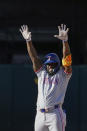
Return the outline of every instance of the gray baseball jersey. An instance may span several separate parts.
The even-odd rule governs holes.
[[[71,72],[70,74],[66,74],[68,73],[64,72],[64,69],[61,67],[60,69],[55,75],[51,76],[48,74],[44,68],[40,68],[40,70],[36,72],[38,79],[38,90],[37,105],[37,109],[48,108],[52,107],[57,104],[61,104],[59,103],[63,104],[66,91],[69,80],[71,76]]]

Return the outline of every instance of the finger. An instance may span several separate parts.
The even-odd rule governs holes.
[[[68,27],[66,31],[68,34],[69,29]]]
[[[29,32],[30,34],[31,36],[31,32]]]
[[[27,25],[26,24],[26,29],[28,32],[29,29]]]
[[[55,35],[53,36],[57,38],[58,36],[59,35]]]
[[[63,24],[61,24],[61,28],[63,31]]]
[[[62,27],[58,26],[59,31],[62,29],[60,28]]]
[[[20,28],[23,33],[23,26],[20,27],[22,28]]]
[[[58,35],[54,35],[54,37],[60,39],[60,36]]]
[[[23,33],[23,26],[21,26],[21,29]]]
[[[26,25],[24,25],[24,30],[26,30]]]
[[[29,32],[29,36],[31,36],[31,32]]]
[[[64,30],[66,30],[66,25],[64,25]]]
[[[25,30],[25,25],[23,25],[23,30]]]
[[[22,34],[22,29],[20,29],[19,30]]]

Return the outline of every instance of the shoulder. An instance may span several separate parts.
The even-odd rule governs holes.
[[[62,77],[70,78],[72,75],[72,68],[67,71],[64,69],[66,68],[60,67],[60,69],[58,73],[60,76],[61,74],[61,78]]]
[[[36,71],[35,70],[35,74],[38,76],[41,76],[42,73],[44,75],[46,72],[45,68],[46,67],[42,66]]]

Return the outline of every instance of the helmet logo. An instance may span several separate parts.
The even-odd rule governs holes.
[[[48,56],[48,60],[51,60],[51,56]]]

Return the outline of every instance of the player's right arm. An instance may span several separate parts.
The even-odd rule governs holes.
[[[27,25],[23,25],[23,27],[22,25],[20,31],[25,40],[26,40],[28,53],[30,57],[33,64],[33,68],[35,72],[39,70],[42,66],[42,63],[40,59],[37,54],[36,50],[33,45],[31,39],[31,32],[28,31],[28,26]]]

